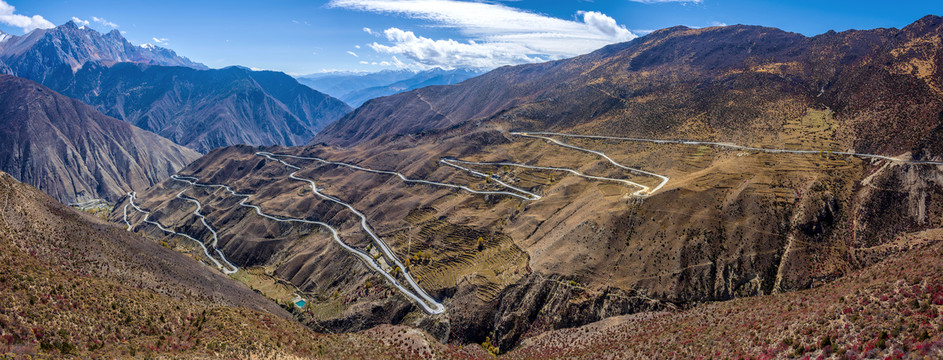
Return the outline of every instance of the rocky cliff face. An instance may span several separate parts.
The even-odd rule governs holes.
[[[79,202],[99,198],[114,201],[130,191],[141,191],[154,184],[165,179],[198,157],[198,153],[124,122],[104,115],[78,101],[61,95],[32,81],[2,74],[0,78],[0,120],[0,139],[4,145],[0,152],[0,170],[5,171],[21,181],[36,186],[62,202]]]

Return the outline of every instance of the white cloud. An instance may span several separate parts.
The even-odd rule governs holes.
[[[493,42],[480,44],[473,41],[463,43],[451,39],[445,40],[434,40],[426,37],[416,36],[412,31],[406,31],[396,28],[391,28],[384,31],[386,38],[394,44],[391,46],[374,43],[369,46],[379,53],[403,55],[417,63],[418,67],[440,67],[487,68],[494,67],[499,64],[514,64],[538,62],[543,59],[526,55],[529,51],[527,47],[508,42],[502,43]]]
[[[80,26],[87,26],[91,23],[89,21],[78,18],[73,16],[71,19],[73,22]]]
[[[578,14],[583,16],[584,23],[590,26],[594,30],[599,32],[613,39],[624,41],[630,40],[635,37],[624,25],[620,25],[612,18],[600,12],[592,11],[580,11]]]
[[[726,23],[718,21],[712,21],[711,24],[711,26],[729,26]]]
[[[161,38],[153,37],[152,40],[159,45],[166,46],[169,40],[170,39],[165,38]]]
[[[359,45],[355,45],[356,50],[357,49],[361,49],[361,46]]]
[[[670,3],[674,2],[679,3],[701,3],[704,1],[702,0],[630,0],[630,1],[647,4]]]
[[[372,29],[368,27],[363,27],[363,31],[369,34],[373,35],[374,33]]]
[[[534,13],[500,4],[455,0],[331,0],[330,6],[370,12],[398,14],[417,19],[430,21],[438,26],[455,29],[469,41],[462,41],[428,38],[397,28],[389,28],[382,33],[390,44],[373,43],[370,47],[379,52],[403,55],[419,67],[427,66],[492,68],[505,65],[565,58],[589,52],[612,43],[627,41],[638,37],[604,13],[592,11],[578,12],[581,21],[565,20]],[[368,28],[363,28],[366,33],[375,34]]]
[[[359,61],[359,64],[366,65],[367,65],[370,63],[366,61]]]
[[[103,25],[114,29],[119,27],[119,25],[115,23],[108,21],[105,19],[93,16],[92,20]]]
[[[360,57],[357,54],[352,51],[347,51],[345,52],[355,57]]]
[[[56,27],[51,22],[39,15],[28,16],[17,14],[15,14],[15,8],[4,1],[0,0],[0,23],[20,28],[26,33],[36,29],[46,29]]]

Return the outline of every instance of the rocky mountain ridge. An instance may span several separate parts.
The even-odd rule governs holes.
[[[7,75],[0,75],[0,129],[0,142],[6,145],[0,150],[0,170],[10,174],[19,180],[38,187],[63,203],[82,202],[97,199],[115,201],[130,191],[141,191],[165,179],[199,157],[198,153],[122,121],[104,115],[77,100],[70,99],[32,81]]]
[[[127,41],[117,29],[103,35],[90,27],[79,26],[71,20],[63,25],[49,29],[38,29],[21,36],[3,34],[0,40],[0,60],[9,68],[6,73],[27,78],[44,84],[46,77],[68,70],[74,71],[82,67],[85,63],[97,61],[114,62],[132,62],[155,65],[188,67],[196,69],[208,69],[205,65],[191,61],[185,57],[179,56],[172,50],[156,46],[136,46]]]

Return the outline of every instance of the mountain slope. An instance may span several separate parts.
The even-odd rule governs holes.
[[[6,35],[0,43],[0,59],[9,66],[11,74],[41,82],[53,74],[73,71],[92,61],[129,62],[170,66],[183,66],[198,69],[207,69],[205,65],[193,62],[186,58],[179,56],[171,50],[151,45],[135,46],[122,37],[118,30],[114,30],[104,35],[88,27],[80,27],[72,20],[65,24],[51,29],[38,29],[22,36]]]
[[[107,115],[118,118],[201,152],[205,152],[217,147],[238,144],[265,145],[300,145],[311,139],[318,130],[348,112],[350,108],[340,101],[304,86],[282,72],[254,71],[239,67],[208,70],[123,63],[108,65],[100,63],[88,63],[75,73],[47,79],[46,85],[63,93],[91,105]]]
[[[0,171],[0,255],[0,345],[0,353],[13,358],[134,358],[141,357],[214,358],[333,358],[394,359],[408,356],[409,346],[393,346],[377,341],[377,336],[370,334],[322,335],[307,329],[295,321],[287,311],[234,280],[186,256],[89,215],[60,204],[37,189],[19,182]],[[429,344],[428,336],[413,336],[415,340]]]
[[[451,85],[479,75],[480,73],[463,69],[447,70],[437,68],[429,70],[416,72],[406,70],[396,71],[382,71],[377,73],[361,74],[312,76],[298,77],[299,82],[309,86],[316,90],[329,94],[356,108],[368,100],[428,86],[439,85]]]
[[[710,356],[722,358],[896,358],[938,358],[943,355],[943,323],[939,320],[943,307],[943,269],[939,260],[943,255],[942,232],[936,229],[921,235],[929,242],[902,253],[890,255],[881,262],[821,288],[708,304],[685,311],[632,315],[609,319],[578,328],[551,331],[527,340],[505,357],[511,359],[594,359],[601,353],[618,354],[633,358],[694,358]]]
[[[6,145],[0,150],[0,169],[20,180],[38,187],[62,202],[78,202],[101,198],[114,201],[131,190],[140,191],[166,178],[199,157],[198,153],[124,122],[101,114],[79,101],[65,97],[32,81],[7,75],[0,75],[0,123],[0,141]]]
[[[679,27],[658,31],[627,43],[612,45],[590,54],[554,62],[501,68],[455,86],[420,89],[371,102],[325,129],[314,142],[351,145],[386,135],[435,131],[477,120],[511,119],[513,128],[543,130],[580,128],[612,135],[697,138],[750,143],[759,140],[756,134],[775,133],[787,118],[807,107],[831,108],[849,137],[859,139],[853,144],[844,144],[862,151],[920,154],[923,146],[933,143],[935,153],[943,153],[931,130],[942,123],[943,103],[940,99],[942,18],[930,15],[901,30],[883,29],[825,34],[810,38],[776,29],[751,26],[733,26],[698,29]]]

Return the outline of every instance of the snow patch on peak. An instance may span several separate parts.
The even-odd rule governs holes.
[[[8,40],[12,38],[12,36],[8,34],[1,32],[0,33],[0,43],[6,42]]]

